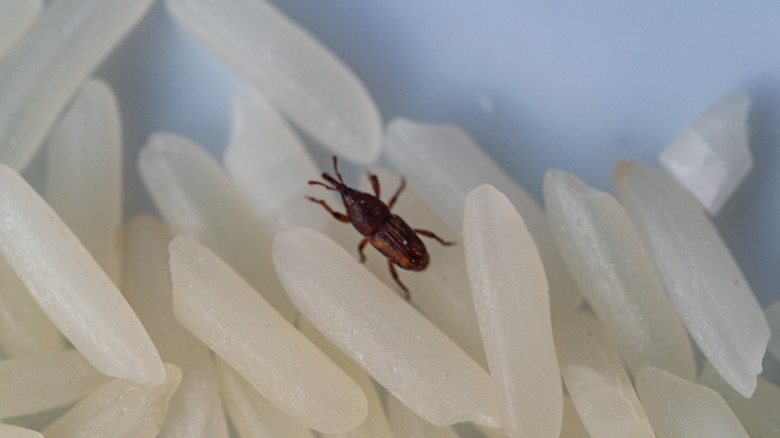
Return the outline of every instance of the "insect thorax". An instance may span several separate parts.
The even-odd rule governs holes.
[[[353,225],[362,235],[369,236],[381,229],[384,223],[391,214],[387,206],[377,198],[371,195],[356,191],[343,198],[347,213]]]

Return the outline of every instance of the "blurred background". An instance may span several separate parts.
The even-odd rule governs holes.
[[[753,99],[750,121],[755,168],[715,220],[763,307],[780,297],[780,58],[777,54],[780,41],[780,2],[754,2],[659,1],[642,4],[631,2],[522,1],[398,0],[379,2],[360,0],[276,0],[279,8],[317,37],[353,69],[374,96],[385,122],[397,116],[428,123],[455,123],[465,130],[518,182],[540,201],[543,173],[551,167],[570,171],[597,188],[612,193],[612,165],[621,158],[656,163],[656,156],[681,129],[714,102],[732,91],[746,91]],[[96,73],[115,86],[123,115],[126,156],[126,214],[155,211],[134,170],[137,152],[154,130],[165,130],[184,134],[220,156],[229,138],[230,97],[243,83],[178,29],[158,1],[145,19]],[[322,161],[329,153],[313,145],[314,156]]]

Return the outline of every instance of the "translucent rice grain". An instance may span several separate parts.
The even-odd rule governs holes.
[[[412,295],[412,304],[487,370],[487,362],[468,280],[463,244],[459,237],[460,233],[452,230],[411,187],[407,186],[402,193],[392,211],[401,217],[414,228],[420,228],[432,231],[446,241],[454,241],[456,245],[447,247],[432,239],[422,236],[430,257],[429,265],[422,273],[399,273]],[[397,284],[389,274],[386,258],[370,247],[366,249],[367,262],[366,266],[391,288],[398,288]],[[382,198],[386,203],[400,185],[400,177],[386,170],[378,168],[370,168],[369,171],[377,175],[380,181]],[[331,223],[336,227],[349,229],[344,247],[353,252],[360,236],[351,225],[338,223],[331,219]],[[361,178],[358,186],[359,190],[369,193],[373,193],[367,178]]]
[[[493,428],[487,427],[480,424],[473,423],[474,429],[476,429],[483,435],[487,438],[508,438],[508,436],[503,429]]]
[[[116,285],[121,285],[121,245],[122,199],[122,156],[121,127],[119,107],[112,89],[102,80],[90,79],[83,84],[47,140],[46,167],[46,199]]]
[[[232,135],[223,159],[227,172],[254,212],[271,234],[294,225],[298,225],[321,229],[332,219],[326,215],[305,213],[311,211],[309,202],[304,202],[304,194],[310,194],[333,202],[337,197],[308,185],[307,181],[318,177],[320,170],[296,135],[265,97],[251,89],[244,89],[233,97]]]
[[[12,357],[33,355],[45,352],[54,352],[65,347],[64,339],[59,331],[26,289],[24,285],[6,261],[4,257],[0,257],[0,357]]]
[[[273,437],[296,438],[314,438],[313,432],[274,406],[234,369],[220,358],[216,358],[216,369],[219,377],[220,385],[228,414],[240,438],[262,438]]]
[[[173,288],[174,313],[178,321],[236,370],[279,409],[311,429],[326,433],[341,433],[354,429],[365,420],[367,413],[367,399],[360,387],[323,353],[291,325],[229,267],[204,246],[188,236],[179,236],[171,242],[170,247]]]
[[[596,319],[582,311],[577,313],[558,318],[554,322],[555,338],[562,375],[569,393],[583,424],[592,438],[628,437],[637,438],[643,437],[654,438],[653,430],[636,394],[617,350],[608,338],[603,328]]]
[[[709,213],[715,215],[753,167],[753,160],[749,149],[747,120],[750,98],[743,94],[733,94],[722,99],[710,107],[684,130],[659,156],[659,161],[663,167],[672,174],[679,183],[687,189],[702,203]]]
[[[182,372],[182,380],[169,403],[168,415],[159,434],[160,438],[225,438],[229,435],[219,390],[219,386],[209,350],[174,319],[170,275],[168,245],[173,236],[158,220],[147,216],[138,216],[128,223],[125,233],[124,264],[125,277],[123,287],[124,295],[144,325],[164,361],[176,364]]]
[[[149,386],[121,379],[114,379],[99,388],[42,431],[45,438],[89,437],[104,436],[114,438],[153,438],[157,436],[160,426],[167,411],[168,400],[180,382],[181,372],[173,365],[165,363],[166,380],[161,385]]]
[[[386,400],[388,412],[392,425],[392,429],[396,437],[413,438],[459,438],[458,433],[451,427],[436,426],[422,419],[408,408],[400,401],[389,393]]]
[[[590,438],[590,437],[572,401],[570,396],[565,394],[564,397],[564,403],[562,428],[560,438]]]
[[[0,240],[0,247],[9,263],[25,286],[52,321],[80,352],[100,371],[110,376],[125,378],[148,384],[160,384],[164,379],[163,365],[147,333],[121,294],[83,246],[57,215],[19,175],[10,168],[0,165]]]
[[[89,364],[85,358],[76,350],[68,350],[63,352],[8,359],[0,362],[0,418],[29,414],[69,404],[82,398],[100,386],[108,382],[109,378],[102,374]]]
[[[508,436],[515,438],[527,436],[557,438],[560,433],[562,414],[562,388],[552,331],[547,278],[534,242],[522,219],[508,199],[492,186],[482,185],[471,192],[466,200],[463,230],[463,240],[470,284],[491,374],[498,400],[503,426]]]
[[[233,0],[228,8],[219,0],[167,0],[166,4],[170,13],[184,30],[257,88],[300,128],[342,157],[360,163],[373,162],[379,154],[381,143],[381,122],[376,105],[360,80],[331,52],[303,29],[279,12],[271,3],[260,0]]]
[[[346,433],[332,435],[322,434],[324,438],[361,438],[365,437],[378,438],[394,438],[393,433],[388,422],[382,402],[372,379],[356,362],[347,356],[326,339],[315,327],[304,318],[300,318],[298,326],[301,332],[326,354],[358,384],[367,396],[368,404],[368,415],[366,419],[359,427]]]
[[[646,365],[658,366],[689,380],[694,379],[696,373],[693,353],[687,332],[672,303],[666,295],[652,259],[629,217],[614,197],[588,186],[572,174],[551,169],[545,174],[544,193],[550,227],[561,253],[584,296],[603,324],[608,334],[619,349],[631,373]]]
[[[678,437],[695,438],[750,438],[743,426],[720,395],[712,389],[685,380],[659,368],[647,367],[639,371],[636,376],[637,392],[651,422],[657,438],[674,438]]]
[[[187,234],[197,239],[212,249],[267,299],[286,318],[291,319],[295,311],[277,278],[271,262],[271,243],[254,217],[247,203],[220,166],[207,152],[185,138],[173,134],[159,133],[153,135],[139,155],[138,167],[141,178],[168,226],[177,234]]]
[[[780,299],[771,304],[765,311],[766,317],[771,330],[771,337],[767,347],[768,352],[773,355],[776,359],[780,361]]]
[[[17,170],[24,169],[41,145],[49,129],[80,84],[104,59],[145,13],[151,4],[151,0],[59,0],[51,3],[20,40],[0,62],[0,128],[0,161]]]
[[[715,390],[721,395],[740,421],[751,438],[773,438],[780,437],[780,388],[758,375],[756,390],[750,399],[745,398],[730,387],[708,363],[703,370],[699,377],[699,383],[707,386]]]
[[[43,438],[43,435],[36,431],[24,428],[11,425],[0,424],[0,435],[4,438]]]
[[[32,430],[40,431],[44,429],[62,415],[75,405],[75,402],[66,405],[22,416],[12,417],[2,421]]]
[[[364,268],[356,259],[337,244],[318,232],[295,227],[276,235],[273,253],[274,264],[287,291],[300,311],[329,340],[358,363],[379,383],[425,420],[440,426],[471,420],[495,427],[501,427],[490,377],[478,364],[437,328]]]
[[[621,202],[634,223],[653,257],[666,290],[692,337],[720,375],[743,396],[748,397],[753,394],[770,333],[765,317],[744,277],[719,234],[696,200],[664,173],[646,166],[622,161],[615,166],[615,186]]]
[[[5,0],[0,5],[0,60],[7,52],[18,40],[31,25],[43,9],[43,4],[42,0]]]
[[[425,125],[398,118],[389,123],[386,138],[386,155],[397,170],[408,178],[410,184],[450,226],[454,230],[462,230],[463,210],[468,193],[480,185],[487,183],[492,185],[508,197],[522,217],[532,235],[544,263],[549,285],[553,313],[570,311],[578,307],[582,299],[578,293],[575,284],[557,250],[543,211],[540,206],[476,145],[469,136],[454,125]]]

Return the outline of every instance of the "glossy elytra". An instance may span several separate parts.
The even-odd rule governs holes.
[[[410,301],[410,294],[407,288],[398,277],[395,266],[414,271],[420,271],[428,267],[429,257],[425,246],[417,234],[434,239],[447,247],[455,242],[447,242],[428,230],[410,228],[403,219],[391,212],[400,194],[406,186],[403,178],[400,186],[387,205],[380,200],[380,184],[376,175],[367,173],[373,189],[374,195],[355,190],[345,185],[337,166],[337,156],[332,156],[334,171],[337,179],[324,172],[321,177],[328,183],[317,181],[308,181],[313,185],[320,185],[340,193],[346,210],[346,214],[336,212],[323,200],[307,196],[310,201],[320,204],[336,219],[345,223],[350,222],[364,237],[358,245],[361,263],[365,261],[364,248],[369,242],[387,258],[391,275],[404,292],[405,300]]]

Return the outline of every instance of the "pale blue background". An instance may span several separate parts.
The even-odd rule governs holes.
[[[550,167],[573,172],[599,189],[611,191],[611,166],[620,157],[654,162],[657,153],[692,119],[714,101],[733,91],[745,91],[755,99],[750,118],[756,167],[716,221],[763,306],[780,297],[780,33],[780,2],[730,2],[678,1],[628,2],[585,1],[277,0],[280,7],[338,54],[364,81],[378,103],[385,121],[399,115],[419,121],[456,123],[465,129],[504,169],[540,201],[543,172]],[[126,124],[127,159],[134,162],[136,152],[153,130],[164,129],[182,133],[218,153],[227,142],[230,93],[241,83],[175,27],[159,3],[99,72],[117,88]],[[129,211],[153,211],[147,198],[130,199]],[[128,191],[140,191],[133,164],[127,169]]]

